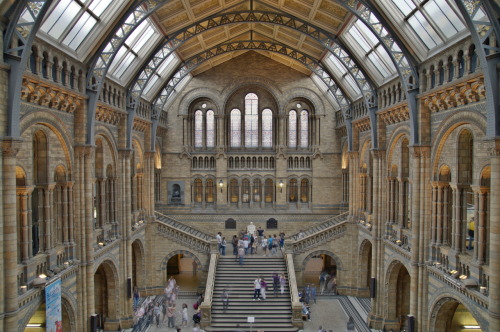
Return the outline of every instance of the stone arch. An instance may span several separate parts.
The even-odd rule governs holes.
[[[321,255],[325,255],[329,256],[335,261],[337,268],[337,270],[342,270],[342,262],[339,257],[332,252],[327,250],[319,250],[312,252],[307,256],[304,258],[302,263],[301,270],[302,272],[305,271],[306,266],[308,261],[315,256]]]
[[[430,160],[435,160],[431,170],[432,174],[436,174],[438,165],[442,152],[445,147],[448,138],[453,132],[457,128],[463,125],[469,125],[474,128],[469,128],[473,134],[476,132],[475,139],[479,139],[486,134],[485,132],[487,124],[487,120],[485,116],[476,112],[462,112],[458,113],[455,113],[444,119],[439,127],[435,132],[435,135],[431,143],[432,154]],[[478,136],[476,130],[480,131]]]
[[[410,280],[406,280],[411,277],[409,273],[410,269],[402,262],[398,260],[393,260],[387,269],[385,279],[385,301],[386,305],[385,316],[386,321],[399,322],[399,326],[400,328],[406,319],[406,315],[402,315],[401,312],[408,311],[409,314],[409,302],[403,302],[408,301],[410,297],[409,292],[409,284]],[[407,288],[402,290],[403,294],[399,294],[400,288],[405,285],[400,285],[401,282],[407,282]],[[390,298],[396,296],[396,300]],[[404,294],[407,290],[409,294]],[[408,277],[404,274],[405,270]],[[406,311],[404,307],[406,307]]]
[[[94,141],[96,141],[100,137],[106,142],[108,146],[111,150],[113,154],[112,156],[114,164],[114,168],[116,168],[117,160],[118,160],[117,151],[119,150],[117,141],[116,140],[115,135],[111,132],[109,128],[101,126],[99,126],[96,130],[94,137]]]
[[[358,282],[359,282],[358,286],[361,290],[364,289],[369,290],[372,265],[371,267],[372,250],[373,244],[368,239],[364,239],[360,245],[358,256],[359,254],[358,275],[359,275]],[[363,295],[368,295],[367,293]]]
[[[24,332],[27,324],[43,302],[44,302],[44,296],[43,298],[44,292],[40,291],[38,295],[32,300],[30,306],[25,315],[22,319],[19,320],[18,331],[20,332]]]
[[[388,141],[388,151],[386,155],[388,168],[389,167],[390,168],[393,163],[394,155],[394,153],[398,145],[400,139],[405,136],[409,139],[411,137],[410,133],[410,129],[408,126],[404,125],[400,127],[399,127],[391,136]]]
[[[66,293],[63,289],[63,292],[61,300],[61,305],[63,309],[63,331],[67,332],[65,331],[73,332],[77,331],[76,310],[73,301],[67,298],[67,294],[64,293]],[[69,325],[64,323],[66,322],[64,312],[66,312],[66,314],[69,320]]]
[[[146,272],[145,259],[145,250],[144,245],[140,239],[135,239],[132,243],[131,247],[132,253],[132,286],[134,287],[136,286],[140,288],[145,286],[146,277],[145,272]]]
[[[28,115],[23,116],[20,121],[20,135],[27,134],[27,130],[38,124],[38,125],[43,126],[51,130],[58,139],[63,149],[66,163],[68,169],[71,174],[71,167],[74,156],[74,150],[69,148],[73,146],[72,135],[66,129],[65,125],[60,118],[56,117],[49,112],[47,112],[36,110],[32,110],[26,114]],[[29,138],[33,137],[33,133],[32,131]]]
[[[429,321],[428,326],[429,332],[446,332],[451,330],[451,320],[457,308],[461,305],[467,309],[470,314],[483,329],[487,331],[488,322],[477,312],[469,307],[466,301],[461,301],[448,294],[440,294],[429,304]]]
[[[303,99],[309,102],[313,106],[315,115],[325,115],[325,107],[323,102],[315,92],[309,89],[305,88],[294,88],[289,90],[288,90],[283,93],[283,98],[285,105],[289,103],[295,99]],[[285,114],[288,110],[284,109],[279,112]]]
[[[177,250],[170,253],[166,256],[164,258],[161,263],[160,267],[161,271],[166,271],[163,273],[166,273],[167,269],[167,264],[170,259],[175,256],[181,254],[188,257],[193,259],[196,263],[199,270],[203,272],[204,269],[203,265],[198,257],[194,254],[189,251],[185,250]]]
[[[105,326],[106,326],[106,319],[115,320],[119,318],[120,288],[120,281],[118,272],[114,262],[109,258],[102,261],[94,270],[94,301],[101,301],[100,305],[100,309],[96,302],[95,307],[96,313],[102,315]],[[100,280],[96,280],[96,275],[99,274]],[[96,294],[102,296],[100,299],[96,298]],[[96,287],[96,282],[98,282],[100,287]]]
[[[220,93],[223,104],[221,110],[225,111],[227,107],[227,103],[231,96],[239,90],[243,89],[247,86],[257,86],[262,89],[268,92],[273,97],[276,104],[277,109],[275,110],[277,114],[282,108],[283,110],[282,91],[276,86],[280,86],[276,82],[272,81],[267,78],[260,76],[254,76],[250,78],[239,78],[239,84],[235,85],[230,85]]]
[[[220,114],[222,108],[220,104],[221,100],[221,96],[219,92],[214,89],[206,88],[198,88],[193,90],[192,90],[185,94],[179,104],[178,111],[179,109],[179,115],[188,115],[188,111],[190,110],[190,106],[198,99],[209,99],[215,105],[216,109],[214,111],[216,115]]]

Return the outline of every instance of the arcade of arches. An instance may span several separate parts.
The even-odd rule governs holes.
[[[171,275],[193,279],[197,290],[205,289],[216,232],[220,231],[228,239],[251,223],[268,234],[286,233],[285,249],[293,258],[298,287],[318,283],[322,272],[329,276],[325,289],[339,294],[372,298],[368,322],[371,328],[399,331],[413,323],[414,331],[461,332],[467,325],[483,331],[500,331],[500,129],[498,95],[498,22],[500,7],[496,1],[428,0],[311,0],[199,1],[177,0],[0,0],[2,55],[0,59],[0,202],[0,331],[41,331],[46,323],[45,287],[60,279],[63,331],[89,331],[91,316],[97,314],[105,331],[131,327],[133,323],[131,288],[137,287],[142,295],[160,294]]]

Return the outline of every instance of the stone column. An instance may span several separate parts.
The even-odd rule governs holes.
[[[29,258],[29,234],[30,230],[29,226],[28,215],[29,208],[28,207],[28,198],[30,191],[30,187],[17,187],[17,192],[19,208],[19,223],[18,227],[20,228],[20,235],[19,242],[21,247],[19,260],[22,262],[26,262]]]
[[[3,331],[17,331],[19,318],[17,314],[19,309],[17,297],[18,296],[17,263],[18,246],[16,195],[16,157],[19,150],[20,141],[10,140],[3,140],[2,145],[2,175],[3,191],[2,195],[3,201],[3,216],[0,220],[0,225],[1,229],[0,234],[3,235],[3,246],[0,246],[0,271],[0,285],[4,287],[0,294],[0,312],[4,313],[4,318]]]
[[[358,202],[359,189],[359,177],[358,173],[359,167],[359,152],[349,152],[349,177],[350,181],[349,186],[349,215],[352,219],[358,213],[359,205],[358,207],[359,201]]]
[[[487,232],[488,212],[488,204],[489,188],[485,187],[481,187],[479,194],[477,216],[475,224],[475,233],[474,246],[475,250],[477,249],[477,259],[480,265],[486,262],[487,251],[486,253],[487,245],[487,240],[488,236]]]
[[[500,222],[500,199],[500,140],[497,139],[494,143],[494,147],[491,154],[491,175],[490,198],[491,205],[489,203],[490,213],[490,224],[489,235],[490,239],[489,254],[489,263],[490,267],[489,282],[489,306],[488,313],[489,315],[490,331],[500,331],[500,254]]]

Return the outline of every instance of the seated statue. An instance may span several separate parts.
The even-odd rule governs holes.
[[[247,227],[247,234],[251,234],[255,236],[256,234],[256,228],[252,221]]]

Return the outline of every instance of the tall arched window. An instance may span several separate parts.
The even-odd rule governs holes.
[[[241,146],[241,114],[240,110],[236,109],[231,110],[230,121],[230,146],[234,148],[237,148]]]
[[[253,93],[250,93],[245,96],[245,147],[258,147],[258,99],[257,95]]]
[[[301,182],[301,202],[305,203],[309,201],[309,183],[308,179],[302,179]]]
[[[303,148],[307,148],[309,144],[308,140],[309,132],[309,114],[307,110],[302,110],[300,116],[300,147]]]
[[[236,179],[232,179],[230,182],[230,189],[229,187],[230,193],[230,199],[231,203],[238,203],[239,199],[239,187],[238,183]]]
[[[250,182],[248,179],[244,179],[242,182],[242,201],[243,203],[247,203],[250,202]]]
[[[208,110],[206,114],[206,147],[211,148],[215,147],[215,118],[214,113],[212,110]]]
[[[267,148],[273,147],[272,146],[272,142],[273,138],[272,127],[273,120],[272,111],[269,109],[265,109],[262,113],[262,147]]]
[[[199,179],[195,179],[194,184],[194,201],[197,203],[201,203],[202,201],[202,180],[198,178]]]
[[[289,185],[289,201],[292,202],[297,202],[298,198],[298,191],[297,180],[295,179],[291,179]]]
[[[289,112],[289,116],[288,141],[288,146],[291,148],[296,148],[297,146],[297,113],[294,109]]]
[[[260,202],[261,200],[261,181],[258,179],[254,179],[253,184],[253,201],[256,202]]]
[[[205,201],[208,203],[213,203],[215,200],[215,189],[214,180],[212,179],[208,179],[206,183],[205,192]]]
[[[264,192],[264,198],[266,203],[270,203],[273,202],[274,198],[274,183],[272,179],[266,179],[265,183]]]
[[[203,114],[201,110],[197,110],[195,113],[195,127],[194,125],[195,147],[199,148],[203,146]]]

